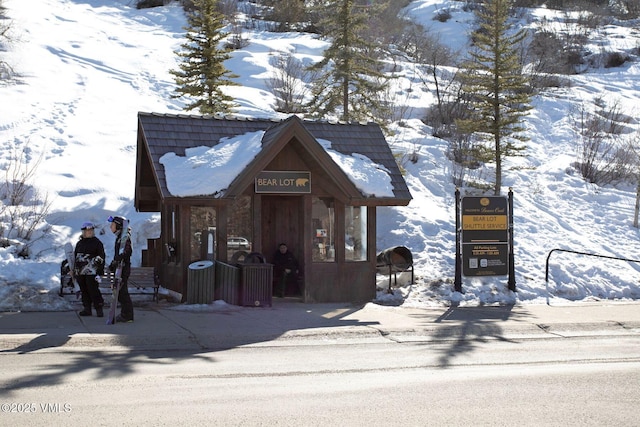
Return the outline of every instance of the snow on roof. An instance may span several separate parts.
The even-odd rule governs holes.
[[[160,158],[160,163],[164,166],[168,191],[175,197],[188,197],[221,194],[258,154],[262,148],[262,139],[265,131],[255,131],[229,138],[222,138],[218,144],[212,147],[202,146],[186,149],[184,157],[169,151]],[[347,155],[331,149],[331,142],[327,140],[319,140],[319,142],[337,165],[341,168],[354,184],[365,196],[394,197],[391,177],[388,170],[362,154],[356,153]]]

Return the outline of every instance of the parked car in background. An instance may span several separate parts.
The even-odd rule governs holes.
[[[246,250],[250,250],[251,249],[251,245],[249,241],[245,238],[243,237],[236,237],[232,236],[227,239],[227,245],[228,249]]]

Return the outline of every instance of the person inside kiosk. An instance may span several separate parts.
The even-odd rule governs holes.
[[[300,291],[298,287],[299,266],[298,262],[294,256],[288,249],[286,243],[281,243],[273,258],[274,272],[274,296],[283,298],[284,296],[299,295]]]

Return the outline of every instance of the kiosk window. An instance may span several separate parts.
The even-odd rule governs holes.
[[[253,250],[253,244],[252,239],[253,233],[252,210],[252,200],[250,196],[243,195],[236,198],[233,202],[229,209],[227,225],[227,258],[230,260],[236,252],[241,251],[249,253]]]
[[[335,262],[335,250],[334,246],[335,238],[334,199],[313,197],[312,200],[312,228],[313,236],[312,240],[313,244],[312,256],[313,262]]]
[[[348,261],[367,261],[367,208],[359,206],[346,206],[345,215],[345,259]]]
[[[216,210],[212,207],[205,207],[191,206],[190,233],[191,238],[190,249],[191,253],[190,256],[192,262],[200,260],[215,260],[216,238]]]

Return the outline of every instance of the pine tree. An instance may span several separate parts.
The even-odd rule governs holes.
[[[387,90],[387,79],[380,69],[379,63],[371,53],[376,50],[377,46],[362,35],[368,24],[370,16],[377,13],[386,6],[386,2],[376,2],[377,5],[359,5],[355,0],[330,0],[322,5],[320,25],[322,35],[333,38],[331,44],[325,51],[322,60],[309,68],[316,73],[312,90],[312,98],[308,105],[312,116],[324,117],[341,111],[340,118],[345,121],[358,121],[375,120],[381,116],[387,116],[381,113],[388,108],[382,101],[381,95]]]
[[[232,97],[223,93],[221,86],[238,84],[229,79],[239,77],[225,68],[224,61],[230,58],[230,48],[223,46],[224,40],[227,34],[223,32],[224,22],[224,17],[218,10],[218,0],[194,0],[195,7],[187,16],[186,38],[188,42],[182,43],[180,51],[176,51],[176,55],[181,59],[178,70],[171,70],[170,73],[174,75],[176,86],[174,98],[187,97],[195,100],[184,108],[188,111],[198,108],[201,114],[230,113],[235,105]]]
[[[517,145],[529,139],[518,134],[526,129],[522,124],[523,119],[531,108],[527,77],[522,74],[522,67],[518,53],[518,45],[527,34],[522,30],[510,35],[511,28],[508,22],[510,6],[510,0],[489,0],[475,12],[481,27],[473,34],[476,49],[470,53],[471,59],[465,64],[462,78],[464,91],[469,98],[472,110],[471,118],[457,121],[460,131],[467,133],[474,133],[480,138],[493,142],[493,150],[485,146],[484,152],[475,154],[483,161],[496,161],[496,174],[494,186],[494,194],[499,195],[501,190],[503,161],[505,157],[521,155],[527,146]]]

